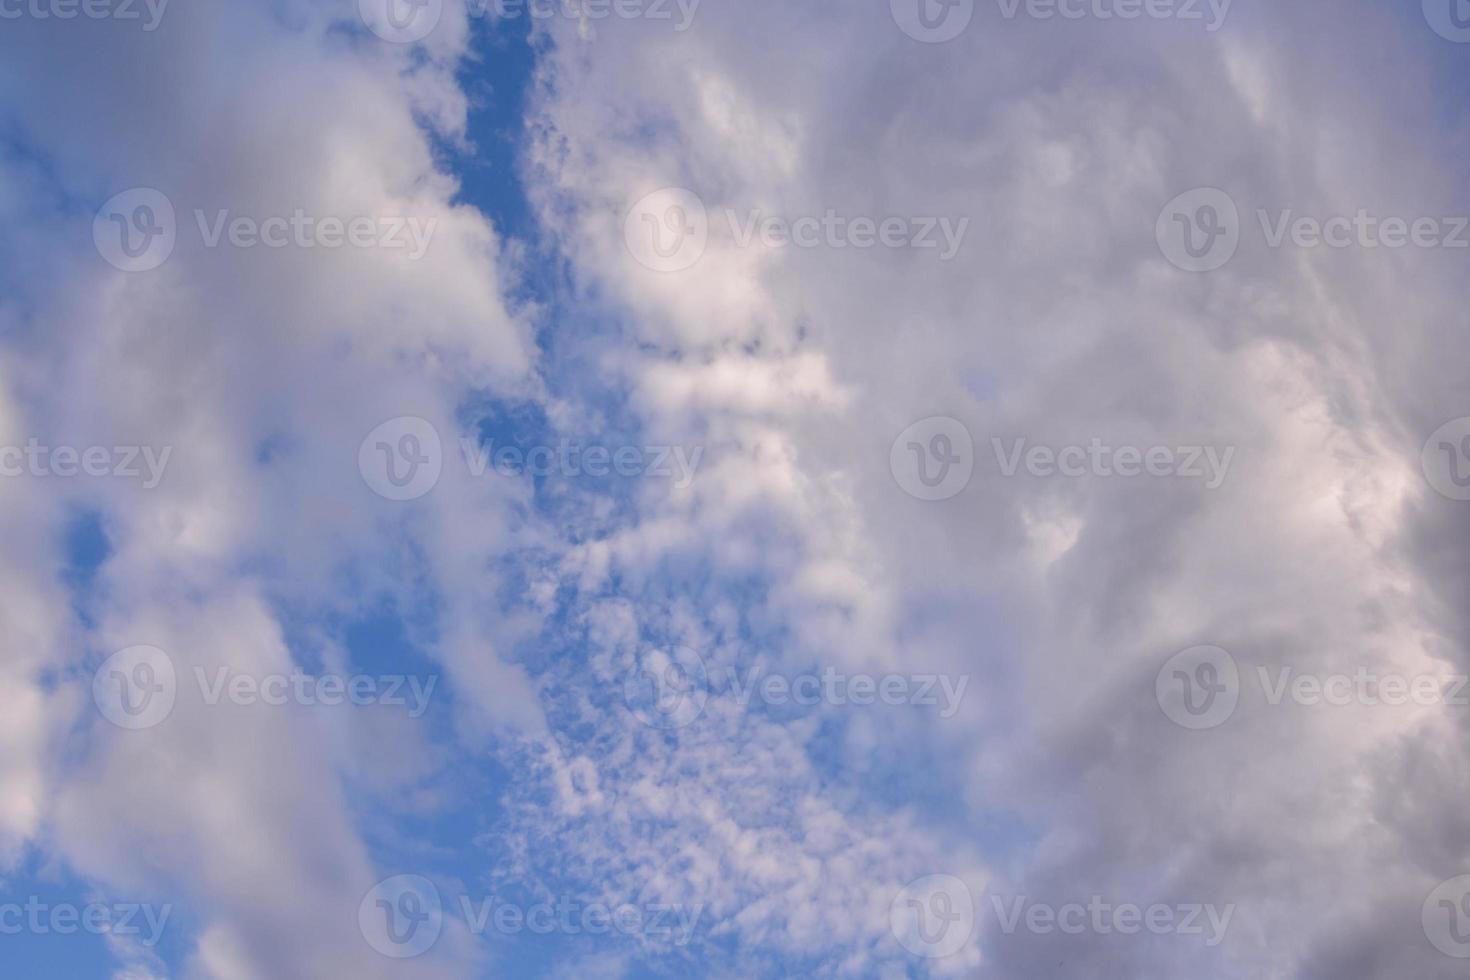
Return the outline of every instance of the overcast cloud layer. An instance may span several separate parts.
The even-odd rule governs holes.
[[[1459,0],[1211,3],[715,0],[528,8],[447,0],[183,0],[97,18],[0,3],[0,953],[6,976],[60,969],[55,921],[9,929],[8,906],[135,902],[170,913],[162,942],[119,929],[99,939],[96,972],[113,980],[456,977],[1456,978],[1470,956],[1470,620],[1470,444],[1466,86],[1470,14]],[[530,44],[510,173],[475,176],[471,117],[505,90],[500,60]],[[330,689],[262,683],[302,675],[379,684],[332,703]],[[524,228],[497,227],[482,200],[525,206]],[[635,910],[639,924],[589,923],[587,907]],[[540,931],[529,909],[577,907]]]

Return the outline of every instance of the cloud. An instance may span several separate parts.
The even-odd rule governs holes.
[[[467,103],[453,76],[468,30],[451,12],[427,47],[390,46],[367,34],[349,5],[302,3],[252,8],[212,2],[171,8],[155,33],[130,32],[121,23],[24,19],[4,31],[5,177],[25,190],[0,199],[7,225],[28,230],[3,248],[19,273],[5,308],[4,441],[172,451],[157,487],[115,478],[5,480],[7,612],[16,651],[5,659],[8,758],[0,773],[0,842],[9,861],[25,843],[46,848],[110,894],[117,891],[188,905],[200,932],[183,938],[188,975],[228,978],[275,976],[458,976],[474,969],[478,954],[461,930],[450,930],[431,955],[404,965],[379,957],[357,932],[357,906],[382,873],[359,822],[391,819],[402,792],[435,777],[420,757],[387,778],[353,776],[373,761],[343,756],[374,739],[374,713],[203,703],[192,686],[195,668],[258,676],[312,666],[286,633],[298,620],[352,620],[385,603],[442,603],[447,627],[435,654],[454,678],[459,709],[483,727],[538,722],[516,669],[500,664],[473,611],[496,586],[464,570],[487,559],[510,534],[511,487],[452,470],[420,508],[379,498],[358,470],[358,444],[384,420],[410,415],[431,419],[453,447],[464,400],[531,390],[533,351],[527,327],[506,307],[498,237],[482,214],[455,201],[459,186],[436,162],[435,139],[462,140]],[[181,687],[171,716],[147,731],[125,731],[105,721],[92,704],[92,671],[111,652],[145,643],[171,656]],[[127,273],[108,264],[90,240],[94,211],[113,195],[141,185],[164,195],[177,216],[172,253],[154,270]],[[68,512],[96,513],[110,552],[80,594],[62,589],[55,547]],[[227,222],[310,219],[322,237],[277,248],[212,241],[221,213]],[[424,252],[341,244],[342,226],[413,218],[433,232]]]
[[[965,797],[967,820],[951,825],[929,810],[924,832],[941,851],[968,844],[1007,873],[992,885],[1050,899],[1236,903],[1229,940],[1216,950],[1173,938],[1002,934],[992,920],[982,937],[988,975],[1450,975],[1417,923],[1424,895],[1460,870],[1438,784],[1461,722],[1451,709],[1270,707],[1255,688],[1260,668],[1422,675],[1462,668],[1463,633],[1447,602],[1463,565],[1451,557],[1456,518],[1422,481],[1418,447],[1440,422],[1465,413],[1453,385],[1456,255],[1422,250],[1273,250],[1258,231],[1258,213],[1440,215],[1455,206],[1454,146],[1427,54],[1445,53],[1421,22],[1363,4],[1235,12],[1217,33],[1187,23],[1009,20],[977,8],[971,29],[943,46],[915,43],[881,12],[750,4],[702,8],[697,28],[677,38],[652,24],[608,24],[586,44],[559,33],[539,105],[541,205],[588,296],[624,318],[641,351],[618,358],[647,428],[712,443],[690,496],[644,499],[636,522],[592,546],[601,578],[648,590],[630,617],[644,633],[671,591],[694,597],[706,656],[721,659],[723,595],[741,595],[734,619],[777,659],[971,671],[988,693],[904,759]],[[1049,445],[1206,446],[1236,452],[1223,484],[1111,476],[1002,478],[991,439]],[[742,245],[721,226],[726,213],[822,218],[831,209],[846,217],[969,217],[972,228],[952,262],[920,249]],[[1225,646],[1243,665],[1247,703],[1224,730],[1196,735],[1173,727],[1153,699],[1154,674],[1174,652],[1203,642]],[[1157,216],[1171,197],[1199,186],[1223,187],[1240,206],[1242,246],[1230,264],[1206,277],[1173,269],[1153,238]],[[963,495],[938,505],[907,498],[889,471],[890,442],[911,423],[937,414],[960,419],[974,436],[976,475]],[[731,914],[728,927],[754,946],[779,945],[765,918],[795,920],[814,896],[767,884],[754,917]],[[773,847],[744,850],[707,831],[692,835],[729,865],[702,893],[721,897]],[[656,268],[625,237],[647,232],[682,250],[682,268]],[[610,825],[644,811],[598,767]],[[625,221],[657,188],[681,188],[681,212]],[[1446,822],[1410,833],[1392,815],[1428,808]],[[677,759],[718,752],[680,734]],[[822,768],[830,792],[863,770]],[[762,808],[745,806],[731,820],[753,834]],[[1023,826],[1019,842],[975,826]],[[640,751],[607,763],[616,771],[645,763]],[[1405,862],[1430,835],[1434,858]],[[823,966],[852,968],[834,949]]]
[[[1362,3],[1230,8],[1216,31],[1185,18],[1038,17],[980,5],[948,41],[879,5],[705,4],[687,21],[556,16],[534,26],[538,63],[523,175],[548,254],[507,247],[447,169],[446,153],[471,149],[460,71],[475,24],[451,3],[421,44],[384,42],[346,4],[302,1],[261,7],[209,1],[170,7],[155,32],[107,21],[22,19],[0,34],[0,220],[25,234],[0,238],[0,444],[168,450],[155,487],[119,476],[0,478],[8,546],[0,559],[0,603],[12,641],[0,690],[0,862],[10,870],[32,849],[65,863],[98,889],[187,905],[184,976],[474,976],[526,951],[454,920],[429,956],[389,962],[363,942],[356,910],[376,881],[474,842],[480,862],[441,875],[497,892],[669,906],[697,916],[692,938],[647,930],[618,943],[566,942],[565,961],[602,976],[650,967],[705,975],[1451,977],[1420,912],[1434,887],[1464,872],[1462,718],[1453,704],[1308,704],[1269,697],[1278,673],[1432,676],[1465,669],[1463,511],[1425,481],[1420,449],[1445,420],[1463,416],[1461,258],[1453,249],[1273,246],[1268,228],[1306,216],[1442,216],[1456,210],[1462,130],[1444,93],[1449,44],[1411,14]],[[448,715],[204,704],[190,685],[196,669],[263,674],[354,666],[342,628],[387,609],[441,677]],[[516,414],[527,438],[679,448],[689,479],[477,476],[461,452]],[[906,706],[740,704],[711,677],[827,669],[971,678],[952,718]],[[1231,928],[1218,948],[1187,936],[1004,929],[992,909],[1019,896],[1031,902],[1232,906]],[[139,732],[112,725],[92,704],[93,670],[112,652],[145,644],[166,652],[182,683],[168,718]],[[1228,650],[1241,681],[1233,716],[1199,732],[1173,724],[1157,698],[1158,671],[1181,649]],[[1195,273],[1159,237],[1177,226],[1165,205],[1203,187],[1234,205],[1233,252]],[[937,874],[969,896],[975,919],[959,952],[940,958],[896,923]],[[676,664],[694,676],[699,711],[671,726],[636,699],[640,676]],[[1119,475],[1124,450],[1186,456],[1232,460],[1216,477]],[[103,528],[107,557],[78,585],[57,545],[80,513]],[[1007,467],[995,448],[1017,442],[1086,461],[1076,474]],[[949,466],[959,450],[971,478],[923,500],[901,464]],[[368,219],[369,243],[334,247],[327,220]],[[423,250],[384,248],[385,223],[412,219]],[[131,256],[102,243],[126,230],[172,250]],[[525,264],[546,259],[535,305],[519,305]],[[457,807],[476,819],[425,833],[415,820]],[[511,775],[488,791],[466,775],[483,763]],[[238,245],[274,220],[287,245]],[[940,442],[917,435],[931,418],[951,419]],[[1193,213],[1210,252],[1222,229]]]

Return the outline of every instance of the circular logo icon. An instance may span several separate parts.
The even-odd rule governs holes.
[[[1233,258],[1239,246],[1241,230],[1238,210],[1232,198],[1224,191],[1214,188],[1199,188],[1177,196],[1165,206],[1156,223],[1156,238],[1161,252],[1170,263],[1182,270],[1192,272],[1209,272],[1221,268]]]
[[[1462,417],[1451,421],[1440,427],[1425,443],[1421,456],[1423,469],[1429,483],[1435,491],[1448,498],[1460,501],[1470,501],[1470,417]]]
[[[163,650],[150,646],[134,646],[115,653],[106,659],[93,676],[93,698],[102,715],[116,726],[130,730],[140,730],[152,728],[167,719],[174,708],[177,692],[176,674],[172,660]]]
[[[951,417],[935,416],[918,422],[905,429],[893,443],[890,453],[890,469],[897,483],[906,492],[919,500],[938,501],[949,499],[961,493],[970,483],[974,467],[974,447],[971,435],[962,422]]]
[[[437,25],[443,13],[443,0],[358,0],[359,13],[364,23],[376,36],[393,43],[415,43],[427,37]]]
[[[1441,36],[1456,43],[1470,43],[1470,0],[1423,0],[1423,9],[1426,20],[1434,31]]]
[[[1216,646],[1197,646],[1174,655],[1159,672],[1156,679],[1156,698],[1165,715],[1176,724],[1191,730],[1202,730],[1216,728],[1232,718],[1238,704],[1240,693],[1240,680],[1237,664],[1228,652]]]
[[[378,495],[393,501],[408,501],[424,496],[436,486],[442,473],[443,459],[442,445],[438,432],[430,422],[417,417],[400,417],[388,421],[374,429],[361,444],[358,457],[359,468],[364,481]]]
[[[975,924],[975,911],[971,892],[964,882],[952,876],[937,874],[920,878],[907,885],[893,901],[890,907],[890,926],[893,934],[904,948],[916,956],[933,959],[947,958],[960,951],[969,943]]]
[[[668,650],[654,649],[645,651],[639,656],[632,672],[624,681],[624,699],[629,710],[650,727],[668,730],[685,727],[693,722],[702,714],[709,696],[708,674],[702,658],[695,651],[682,647],[675,647]]]
[[[894,21],[910,37],[923,43],[943,43],[956,38],[967,29],[974,15],[974,0],[890,0],[890,9]]]
[[[1470,875],[1463,875],[1442,883],[1429,894],[1422,907],[1421,918],[1424,933],[1437,950],[1449,957],[1460,959],[1470,959]]]
[[[625,244],[635,259],[645,267],[658,272],[678,272],[690,268],[698,262],[707,248],[709,229],[708,213],[702,200],[693,192],[683,188],[664,188],[642,197],[629,211],[624,220]]]
[[[172,254],[177,240],[176,216],[173,205],[167,196],[154,188],[138,187],[115,195],[98,210],[94,219],[93,232],[94,243],[99,253],[109,264],[124,272],[146,272],[160,267]]]
[[[441,935],[443,927],[443,912],[440,894],[433,883],[424,877],[415,875],[399,875],[384,880],[367,893],[359,906],[358,921],[361,933],[373,949],[386,957],[404,959],[420,956],[432,948]]]

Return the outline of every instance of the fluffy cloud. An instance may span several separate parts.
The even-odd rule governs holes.
[[[980,6],[968,32],[942,46],[911,41],[882,12],[758,3],[704,8],[687,34],[609,20],[585,43],[564,35],[547,67],[540,156],[543,211],[594,294],[623,314],[642,351],[618,359],[649,429],[712,446],[691,496],[647,501],[638,521],[599,546],[598,566],[622,583],[662,582],[695,568],[706,605],[755,578],[738,618],[790,663],[862,663],[974,673],[984,693],[905,755],[905,763],[964,794],[969,819],[953,825],[926,813],[941,851],[970,845],[994,868],[990,897],[1027,894],[1037,901],[1191,902],[1238,906],[1228,941],[1215,950],[1182,938],[1005,934],[988,914],[980,938],[990,975],[1449,976],[1455,965],[1424,940],[1419,907],[1432,887],[1463,870],[1442,785],[1458,785],[1456,709],[1269,705],[1258,672],[1447,674],[1463,667],[1461,630],[1447,602],[1464,564],[1450,558],[1458,514],[1424,484],[1418,449],[1440,421],[1465,413],[1444,354],[1459,350],[1455,252],[1270,248],[1257,214],[1455,214],[1454,146],[1430,55],[1447,53],[1421,21],[1361,4],[1236,12],[1218,33],[1184,22],[1007,19]],[[1086,446],[1094,437],[1112,446],[1234,449],[1224,481],[1004,475],[993,442]],[[754,212],[792,222],[831,209],[845,216],[970,219],[968,236],[951,262],[930,249],[742,244],[739,227]],[[1226,728],[1197,734],[1171,725],[1154,699],[1154,676],[1173,653],[1205,642],[1231,650],[1243,673],[1242,706]],[[974,437],[976,475],[963,495],[938,504],[908,498],[889,474],[889,443],[910,424],[936,414],[962,419]],[[1232,263],[1211,275],[1185,274],[1164,260],[1153,232],[1166,201],[1200,185],[1225,188],[1241,210],[1242,243]],[[659,261],[624,241],[626,215],[669,237],[669,186],[699,197],[701,254]],[[702,842],[741,867],[740,849],[711,833]],[[736,913],[731,927],[755,943],[770,935]],[[767,894],[747,908],[805,910]],[[865,768],[849,764],[829,778],[861,782]],[[867,970],[834,954],[826,969]]]
[[[1444,420],[1464,415],[1459,254],[1452,250],[1272,247],[1269,226],[1283,214],[1441,216],[1457,211],[1459,124],[1445,93],[1455,51],[1416,16],[1362,2],[1231,9],[1217,31],[1187,20],[1041,19],[983,5],[947,44],[917,42],[882,5],[703,4],[685,31],[674,20],[558,17],[545,21],[524,178],[561,278],[529,309],[501,239],[446,172],[441,151],[466,145],[467,98],[456,74],[473,24],[453,2],[422,44],[386,44],[363,28],[352,3],[300,2],[261,6],[209,2],[172,7],[153,33],[115,22],[20,20],[0,32],[0,218],[26,234],[0,239],[0,443],[170,449],[163,480],[4,479],[0,604],[11,640],[1,693],[0,860],[14,868],[30,849],[61,860],[102,890],[187,904],[194,920],[184,972],[204,977],[473,975],[515,961],[511,941],[475,942],[457,919],[428,957],[389,962],[362,943],[356,907],[379,877],[464,843],[398,832],[394,822],[467,802],[460,770],[491,758],[512,775],[502,798],[469,800],[484,866],[455,869],[468,888],[699,909],[696,937],[568,945],[563,968],[615,977],[644,967],[709,975],[1354,977],[1455,975],[1419,921],[1426,895],[1466,868],[1462,707],[1270,703],[1278,673],[1438,675],[1464,670],[1464,509],[1425,485],[1419,449]],[[125,732],[92,710],[91,673],[109,652],[142,643],[167,651],[182,678],[223,666],[255,675],[349,662],[340,625],[389,608],[444,677],[454,714],[443,730],[395,712],[270,711],[183,696],[162,725]],[[458,453],[504,405],[528,406],[541,438],[680,448],[692,480],[477,479]],[[830,670],[971,678],[952,718],[908,706],[739,704],[721,677]],[[1233,906],[1226,937],[1006,931],[996,902],[1085,903]],[[218,217],[288,217],[410,217],[432,231],[421,259],[391,248],[210,247]],[[125,274],[100,259],[88,232],[101,202],[139,185],[165,194],[178,218],[173,254],[156,270]],[[1215,451],[1219,481],[1007,470],[1010,448],[1093,445]],[[1155,677],[1173,654],[1206,643],[1229,650],[1242,678],[1234,717],[1203,732],[1172,724],[1156,699]],[[1220,188],[1239,210],[1235,256],[1207,274],[1176,269],[1154,237],[1165,203],[1196,187]],[[367,433],[401,416],[424,420],[441,442],[444,468],[431,494],[400,504],[376,494],[357,466]],[[910,882],[938,873],[963,882],[977,909],[973,941],[944,959],[916,955],[892,920]],[[938,502],[905,492],[900,433],[935,415],[959,420],[973,439],[969,484]],[[652,726],[635,684],[677,659],[700,666],[698,713]],[[99,522],[109,554],[84,585],[70,580],[58,544],[81,516]]]

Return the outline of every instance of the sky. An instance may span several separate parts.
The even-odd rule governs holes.
[[[761,977],[1449,980],[1470,961],[1470,550],[1470,323],[1463,287],[1470,250],[1470,3],[1458,0],[278,0],[0,0],[0,976],[167,980]]]

